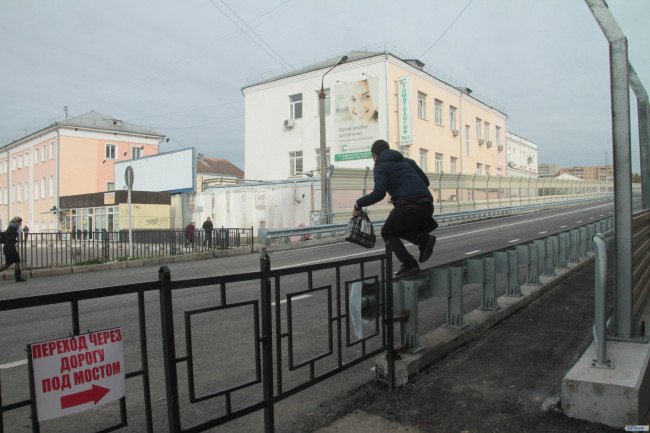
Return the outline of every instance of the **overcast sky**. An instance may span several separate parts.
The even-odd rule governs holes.
[[[30,132],[65,119],[64,105],[71,118],[91,110],[152,129],[171,138],[160,150],[167,151],[193,146],[207,156],[225,158],[244,170],[244,100],[240,89],[261,74],[280,72],[355,50],[395,47],[461,84],[505,110],[508,130],[539,144],[539,163],[557,163],[562,167],[605,164],[605,149],[612,164],[608,43],[584,0],[401,0],[397,1],[309,0],[90,0],[0,0],[0,147]],[[611,11],[628,39],[629,59],[646,89],[650,90],[650,0],[607,0]],[[638,149],[636,99],[631,91],[632,149]],[[634,171],[638,171],[639,151],[632,151]]]

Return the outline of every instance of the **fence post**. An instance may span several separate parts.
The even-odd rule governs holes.
[[[260,276],[262,328],[261,342],[262,346],[263,391],[264,401],[264,417],[265,433],[274,433],[273,374],[272,317],[270,272],[270,258],[267,253],[263,253],[260,258]]]
[[[168,266],[162,266],[159,270],[161,319],[163,351],[163,357],[165,373],[165,378],[169,431],[172,433],[177,433],[181,431],[177,370],[176,363],[176,354],[174,332],[173,311],[171,289],[171,275]]]

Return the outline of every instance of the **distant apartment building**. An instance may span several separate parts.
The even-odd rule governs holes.
[[[538,177],[537,163],[538,157],[538,148],[537,144],[508,131],[506,135],[507,159],[507,176],[530,177]]]
[[[601,166],[597,166],[587,167],[577,166],[566,168],[560,169],[560,174],[564,173],[568,173],[585,180],[613,181],[614,177],[614,172],[613,165],[606,165]]]
[[[113,162],[157,154],[163,135],[96,112],[92,111],[76,117],[57,122],[0,147],[0,226],[4,228],[11,218],[20,215],[33,232],[40,232],[59,229],[65,221],[59,218],[61,208],[60,197],[114,191]],[[93,222],[106,224],[118,211],[116,206],[102,206],[102,218],[93,218],[93,208],[79,210],[79,227],[89,229]]]
[[[559,166],[556,164],[542,164],[538,165],[538,173],[539,177],[544,177],[546,178],[551,177],[555,177],[558,173],[559,175]]]
[[[325,95],[326,166],[333,165],[337,168],[364,168],[374,166],[369,146],[377,139],[386,139],[391,147],[416,161],[425,172],[506,175],[506,113],[473,95],[470,89],[450,84],[427,71],[422,62],[386,50],[371,52],[352,52],[347,55],[347,61],[330,70],[342,57],[336,57],[290,72],[258,80],[241,88],[245,101],[245,172],[250,179],[273,180],[301,176],[303,172],[319,176],[320,158],[319,95],[322,82]]]

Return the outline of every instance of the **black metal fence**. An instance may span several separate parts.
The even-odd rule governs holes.
[[[0,301],[0,325],[3,329],[0,344],[7,358],[20,355],[30,342],[51,340],[67,334],[82,335],[82,329],[105,329],[118,326],[123,328],[125,363],[132,369],[126,372],[126,395],[117,402],[106,404],[107,409],[84,412],[83,417],[67,417],[39,422],[35,394],[32,372],[0,376],[0,433],[12,422],[26,424],[25,409],[31,421],[31,432],[39,432],[42,424],[49,431],[113,431],[128,426],[142,431],[201,432],[263,411],[265,432],[275,432],[275,404],[383,352],[387,352],[388,384],[394,384],[394,353],[391,252],[388,245],[385,253],[328,263],[273,270],[267,253],[260,258],[260,271],[233,275],[173,281],[168,267],[160,267],[158,281],[5,300]],[[351,332],[349,291],[350,285],[361,281],[374,284],[377,301],[376,315],[361,338]],[[152,399],[153,378],[164,379],[165,407]],[[70,317],[70,326],[49,324],[46,311],[55,310],[53,318]],[[161,327],[147,325],[145,311],[155,315],[158,300]],[[96,320],[104,311],[105,321]],[[27,366],[32,364],[29,349]],[[18,333],[19,339],[7,340]],[[129,419],[136,419],[136,425],[129,423]],[[28,331],[18,332],[24,325]],[[178,368],[185,363],[186,371]],[[122,320],[125,314],[131,321]]]
[[[135,259],[144,259],[218,250],[224,250],[249,247],[253,253],[253,227],[249,228],[216,228],[209,234],[202,230],[188,231],[184,230],[132,230],[132,243],[129,244],[129,231],[110,232],[106,231],[86,232],[88,231],[20,234],[18,248],[23,268],[32,269],[50,267],[63,267],[87,264],[95,264]],[[4,255],[0,255],[0,263],[4,263]]]

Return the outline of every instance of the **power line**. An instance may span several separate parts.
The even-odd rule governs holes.
[[[469,0],[468,2],[452,22],[440,36],[432,45],[419,56],[419,58],[421,58],[429,52],[445,35],[458,20],[473,1],[474,0]]]

